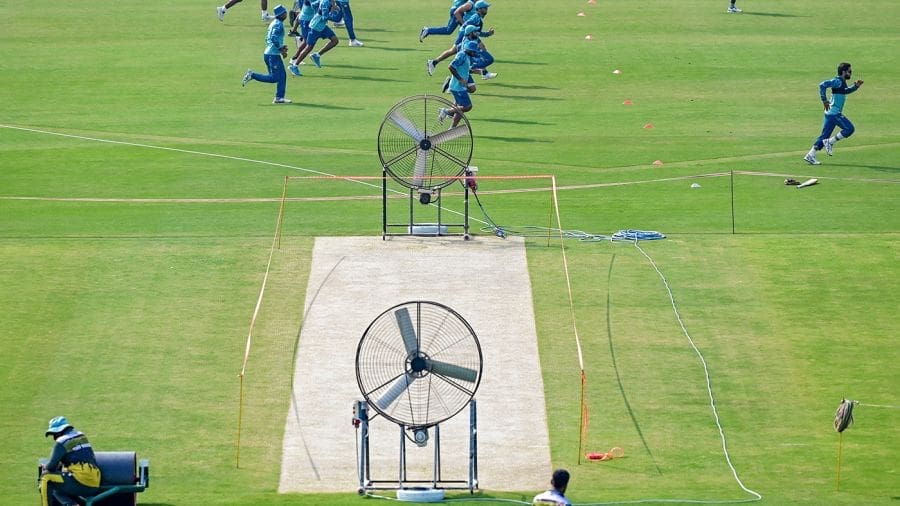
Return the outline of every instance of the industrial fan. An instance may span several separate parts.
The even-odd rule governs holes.
[[[440,109],[453,108],[454,104],[439,96],[419,95],[405,98],[393,106],[382,121],[378,134],[378,153],[383,169],[383,237],[389,235],[447,235],[448,227],[461,227],[463,237],[469,238],[468,202],[469,188],[464,185],[464,222],[460,224],[446,224],[442,220],[441,190],[461,178],[469,168],[473,150],[473,138],[468,120],[463,114],[455,127],[439,118]],[[388,205],[387,190],[388,176],[409,191],[409,203],[408,222],[388,224]],[[417,199],[422,205],[435,204],[437,211],[437,223],[415,223],[413,202]],[[405,230],[400,234],[388,234],[393,227],[401,227]]]
[[[477,454],[475,404],[474,395],[480,383],[482,372],[482,356],[479,341],[470,325],[454,310],[442,304],[426,301],[410,301],[394,306],[380,314],[367,328],[360,339],[356,356],[356,373],[358,385],[365,400],[354,405],[354,425],[361,429],[359,459],[360,492],[377,487],[375,483],[388,483],[387,488],[399,487],[409,493],[405,486],[409,483],[428,483],[434,488],[460,488],[453,485],[462,484],[471,491],[477,486]],[[369,437],[370,408],[388,420],[398,425],[401,433],[399,479],[375,480],[370,477]],[[440,424],[455,415],[469,405],[469,473],[467,481],[446,480],[441,476]],[[411,439],[419,447],[427,446],[430,428],[434,433],[434,477],[425,481],[407,479],[405,466],[406,458],[405,439]]]
[[[463,174],[471,159],[473,150],[473,141],[469,122],[464,115],[456,127],[450,127],[437,119],[440,109],[455,107],[452,103],[438,96],[420,95],[406,98],[393,106],[384,119],[378,132],[378,152],[383,168],[395,180],[402,185],[412,189],[438,189],[450,184]]]
[[[477,390],[481,378],[482,360],[480,345],[474,331],[462,317],[449,307],[435,302],[415,301],[401,304],[386,310],[369,325],[359,343],[356,359],[356,375],[361,392],[370,405],[385,417],[397,424],[416,429],[430,427],[450,418],[466,406]]]

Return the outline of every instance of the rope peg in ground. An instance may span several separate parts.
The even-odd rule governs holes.
[[[853,422],[853,410],[858,401],[846,399],[842,399],[841,403],[836,411],[833,423],[834,428],[839,434],[839,439],[837,463],[836,482],[836,490],[840,491],[840,476],[842,457],[842,443],[843,433]]]
[[[624,458],[624,450],[619,447],[613,447],[607,452],[590,452],[585,455],[586,459],[590,461],[606,461],[611,460],[615,458]]]

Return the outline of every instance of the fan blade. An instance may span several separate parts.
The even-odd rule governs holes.
[[[420,149],[417,152],[414,171],[412,179],[412,185],[416,187],[422,186],[427,164],[428,152]]]
[[[468,128],[463,125],[462,126],[458,126],[439,133],[430,137],[431,144],[435,146],[447,141],[455,139],[464,135],[468,132]]]
[[[381,410],[385,410],[399,398],[409,387],[416,378],[407,374],[402,374],[375,402],[376,406]]]
[[[406,308],[401,308],[394,312],[396,319],[407,353],[410,355],[417,352],[419,348],[417,336],[410,317],[409,312]]]
[[[475,382],[479,373],[476,370],[456,365],[434,360],[428,360],[428,367],[432,373],[457,379],[461,381]]]
[[[426,136],[407,118],[398,111],[392,111],[389,116],[388,119],[399,128],[415,140],[417,144]]]

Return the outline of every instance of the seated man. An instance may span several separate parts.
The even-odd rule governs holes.
[[[533,500],[533,505],[571,506],[571,502],[564,496],[570,476],[568,472],[564,469],[558,469],[552,474],[551,484],[552,488],[535,496]]]
[[[77,506],[76,497],[81,496],[91,496],[99,493],[101,476],[92,447],[85,435],[70,425],[65,417],[61,416],[50,420],[45,436],[52,435],[55,441],[48,463],[42,467],[39,485],[43,506],[49,506],[51,494],[56,501],[64,506]]]

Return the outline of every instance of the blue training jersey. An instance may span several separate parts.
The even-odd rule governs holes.
[[[456,70],[462,79],[461,83],[454,75],[451,79],[449,90],[454,91],[468,91],[467,83],[470,75],[471,59],[464,51],[459,51],[456,55],[451,64]]]
[[[827,101],[826,92],[829,88],[831,89],[830,106],[829,110],[824,114],[828,115],[838,115],[842,114],[842,110],[846,100],[846,95],[855,92],[859,87],[855,84],[848,86],[846,80],[838,76],[832,79],[824,81],[819,85],[820,97],[823,102]]]
[[[459,30],[460,33],[464,33],[465,28],[470,25],[473,25],[477,27],[480,35],[482,34],[483,24],[483,19],[475,10],[469,11],[469,15],[465,16],[464,21]]]
[[[283,45],[284,35],[285,35],[283,22],[280,19],[276,18],[269,25],[266,37],[266,48],[263,54],[272,55],[276,55],[280,54],[280,49]]]
[[[316,13],[310,21],[309,27],[311,31],[322,31],[327,25],[328,18],[327,15],[331,7],[331,0],[321,0],[316,6]]]
[[[309,0],[304,0],[300,13],[299,18],[302,21],[307,21],[311,20],[314,16],[317,9],[317,1],[316,6],[312,5]]]

